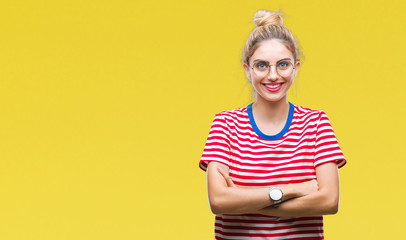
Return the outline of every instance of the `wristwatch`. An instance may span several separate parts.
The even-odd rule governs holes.
[[[276,207],[282,202],[283,193],[281,189],[277,187],[271,187],[270,192],[269,190],[269,195],[272,200],[273,200],[274,204],[275,208]]]

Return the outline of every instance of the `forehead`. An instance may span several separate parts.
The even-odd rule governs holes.
[[[273,40],[266,40],[260,43],[258,48],[255,51],[251,58],[253,62],[257,59],[265,60],[270,62],[274,62],[284,58],[289,58],[293,59],[293,55],[289,50],[281,41],[276,39],[271,39]]]

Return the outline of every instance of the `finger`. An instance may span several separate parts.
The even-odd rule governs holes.
[[[312,180],[313,183],[317,191],[319,188],[317,180]]]
[[[228,175],[228,174],[225,173],[223,169],[219,168],[217,168],[218,172],[225,178],[226,181],[229,176]]]
[[[228,176],[226,179],[227,185],[230,187],[234,187],[234,184],[231,178],[231,177]]]
[[[220,172],[220,173],[225,179],[227,184],[229,187],[233,187],[234,185],[234,184],[230,176],[226,173],[225,173],[223,169],[219,168],[216,169]]]

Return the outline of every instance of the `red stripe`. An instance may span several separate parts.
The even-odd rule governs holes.
[[[272,149],[260,151],[261,152],[256,151],[242,150],[240,148],[239,153],[244,154],[260,155],[271,154],[291,154],[295,155],[300,150],[313,150],[314,148],[314,146],[303,145],[305,146],[293,147],[292,146],[292,150],[288,149],[280,150],[272,150]]]
[[[266,180],[282,178],[295,177],[299,177],[312,176],[310,177],[314,178],[314,171],[310,172],[306,172],[308,173],[301,172],[297,173],[285,174],[276,174],[269,176],[251,176],[236,174],[230,173],[230,177],[235,178],[247,180]]]
[[[293,227],[291,225],[272,227],[255,227],[245,226],[243,227],[239,225],[224,225],[220,223],[215,223],[215,226],[223,227],[225,229],[229,230],[233,229],[246,230],[251,230],[258,231],[263,230],[274,231],[290,229]],[[310,223],[306,224],[295,224],[294,227],[297,228],[306,228],[317,227],[321,227],[324,225],[321,223],[316,223],[318,224],[313,223]],[[303,230],[301,231],[305,231],[307,230]]]
[[[268,173],[271,171],[267,169],[245,169],[241,168],[233,167],[233,171],[240,172],[250,173],[254,173],[263,174]],[[277,171],[281,171],[298,170],[314,170],[314,167],[312,166],[299,167],[295,166],[296,167],[287,167],[278,169]],[[299,163],[302,160],[298,160]],[[230,174],[233,174],[233,172],[230,172]]]
[[[252,233],[232,232],[224,232],[218,229],[216,229],[215,232],[221,234],[225,236],[231,236],[252,237],[277,237],[294,235],[301,234],[323,234],[323,230],[317,230],[299,231],[293,231],[281,233],[272,233],[266,234],[256,233]]]
[[[235,216],[233,215],[229,215],[225,214],[223,215],[218,215],[216,216],[216,220],[218,220],[231,223],[231,222],[238,223],[254,223],[267,224],[288,223],[298,222],[311,221],[322,221],[324,217],[320,216],[310,217],[286,218],[277,220],[273,220],[273,218],[265,215],[257,214],[242,214],[238,216],[240,216],[256,218],[270,218],[268,219],[261,220],[245,219],[233,219],[229,218]]]

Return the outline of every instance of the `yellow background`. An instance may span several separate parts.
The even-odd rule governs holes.
[[[329,1],[170,1],[83,1],[0,1],[0,239],[209,239],[213,239],[213,216],[209,210],[206,193],[205,173],[197,167],[214,115],[221,111],[242,107],[250,104],[250,89],[240,63],[242,48],[254,25],[251,21],[257,9],[281,10],[285,14],[284,21],[298,39],[305,56],[295,87],[291,89],[289,100],[296,105],[326,110],[348,163],[341,171],[341,202],[339,214],[325,217],[325,239],[397,239],[404,235],[405,199],[404,191],[406,98],[404,94],[406,77],[404,66],[406,34],[404,30],[406,4],[402,1],[355,1],[351,0]]]

